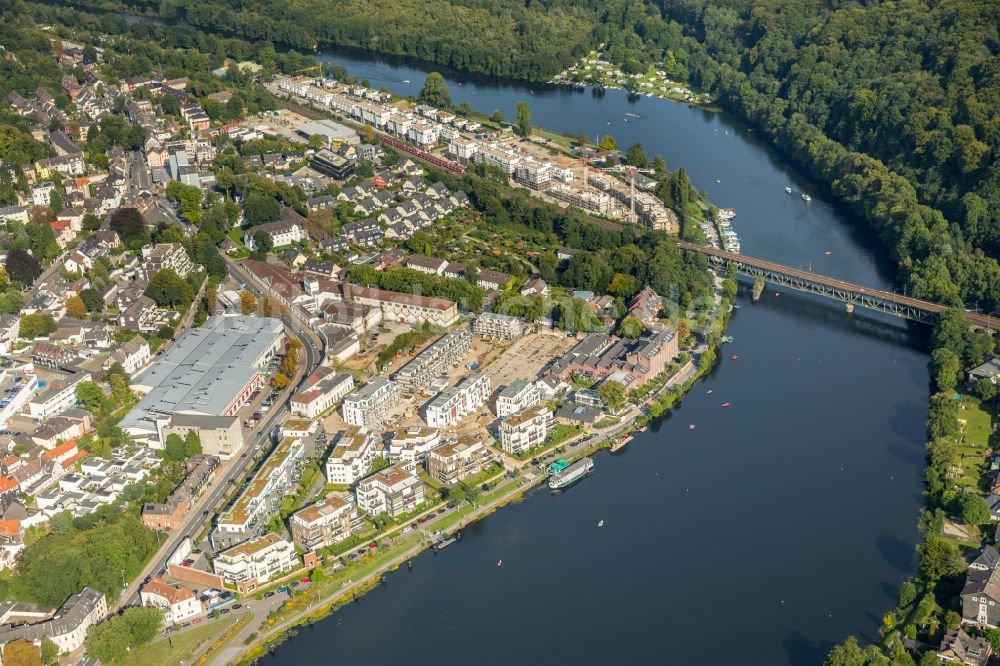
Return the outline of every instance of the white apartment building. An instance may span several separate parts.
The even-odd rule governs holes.
[[[295,569],[299,565],[293,544],[273,533],[269,533],[263,536],[240,544],[218,554],[213,561],[213,570],[227,582],[238,583],[254,582],[258,585],[265,583],[285,572]]]
[[[394,382],[381,377],[375,377],[366,385],[355,391],[344,398],[341,407],[341,414],[347,424],[354,426],[363,426],[376,430],[381,428],[388,419],[389,412],[398,402],[402,392],[399,385]]]
[[[238,543],[248,538],[275,513],[285,492],[297,481],[304,455],[304,446],[300,438],[284,437],[230,507],[219,515],[211,538],[216,547]]]
[[[354,376],[349,373],[337,373],[332,368],[324,366],[317,369],[305,382],[301,390],[293,395],[290,402],[291,412],[296,415],[310,418],[314,418],[330,409],[354,389]]]
[[[352,535],[353,527],[358,520],[356,502],[348,495],[335,494],[322,499],[299,510],[291,516],[289,523],[292,539],[296,546],[308,552],[329,546],[342,541]]]
[[[423,463],[429,451],[440,445],[441,441],[441,435],[439,430],[433,428],[417,426],[413,426],[393,431],[387,440],[389,459],[392,464],[401,463],[408,467]]]
[[[522,157],[516,153],[493,145],[479,144],[473,156],[475,162],[483,163],[499,167],[509,175],[513,175],[517,167],[522,161]]]
[[[168,625],[180,623],[201,613],[203,609],[201,603],[191,589],[178,586],[172,586],[159,578],[154,578],[140,589],[140,599],[143,606],[157,607],[164,610],[164,623]]]
[[[534,382],[523,379],[516,379],[499,393],[496,402],[496,413],[499,418],[505,418],[537,404],[540,400],[538,388]]]
[[[366,427],[352,426],[345,430],[336,441],[333,448],[325,463],[326,477],[328,483],[346,485],[353,484],[363,477],[381,451],[382,447],[378,437]]]
[[[491,385],[489,377],[483,373],[465,378],[454,387],[440,393],[424,406],[424,420],[430,428],[447,428],[455,425],[463,418],[474,412],[488,401],[491,391]]]
[[[386,513],[392,518],[412,511],[424,501],[424,489],[423,484],[416,475],[396,465],[365,479],[357,485],[356,494],[358,507],[370,515]]]
[[[473,160],[478,149],[478,144],[473,140],[458,136],[453,138],[449,141],[448,150],[449,154],[461,161],[468,162]]]
[[[493,459],[493,454],[486,439],[471,437],[462,437],[458,441],[447,443],[435,449],[428,454],[427,461],[428,475],[444,484],[452,484],[457,483],[485,469]]]
[[[500,441],[501,447],[505,452],[513,454],[522,454],[542,444],[554,427],[554,419],[553,414],[547,405],[539,404],[524,411],[509,417],[500,423]]]
[[[81,592],[73,595],[64,603],[53,617],[32,624],[4,625],[0,630],[0,647],[19,639],[39,645],[46,637],[57,645],[59,653],[70,653],[82,647],[89,628],[104,619],[109,614],[104,593],[86,586]]]
[[[421,352],[392,376],[404,389],[415,392],[425,388],[452,365],[462,361],[472,350],[472,336],[468,329],[460,329],[444,335]]]
[[[512,315],[484,312],[475,319],[472,328],[473,333],[486,339],[501,341],[512,341],[524,335],[525,325],[523,320]]]

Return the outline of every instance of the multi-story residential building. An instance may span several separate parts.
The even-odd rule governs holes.
[[[463,328],[446,334],[425,349],[393,375],[393,379],[408,391],[415,392],[426,387],[451,366],[462,361],[472,351],[472,336],[468,329]]]
[[[354,389],[354,376],[349,373],[338,373],[330,367],[323,366],[319,368],[308,377],[304,384],[302,389],[292,396],[290,407],[293,414],[310,418],[314,418],[330,409]]]
[[[394,430],[387,439],[389,461],[393,464],[401,463],[408,467],[414,467],[418,464],[423,463],[429,451],[441,444],[440,431],[434,428],[415,426]]]
[[[334,442],[333,447],[325,463],[326,476],[328,483],[347,485],[355,483],[367,473],[375,459],[381,451],[381,443],[377,435],[366,427],[353,426],[346,429]]]
[[[71,653],[82,647],[89,628],[104,619],[108,614],[106,599],[103,592],[85,586],[82,591],[72,596],[63,604],[55,615],[36,623],[16,625],[10,624],[0,628],[0,648],[16,640],[22,640],[39,645],[46,638],[56,644],[59,653]]]
[[[219,553],[213,560],[214,571],[226,581],[236,584],[243,593],[252,592],[259,586],[297,567],[299,561],[293,544],[273,533],[262,536],[245,542]]]
[[[454,387],[440,393],[424,406],[424,420],[431,428],[447,428],[456,424],[463,418],[474,412],[488,400],[491,392],[490,378],[484,374],[477,374],[464,379]]]
[[[446,443],[429,452],[427,459],[427,471],[431,477],[445,484],[454,484],[476,474],[486,468],[493,459],[493,454],[488,443],[484,438],[469,437],[462,437],[458,441]]]
[[[562,357],[553,363],[548,372],[566,380],[575,373],[595,380],[603,379],[617,372],[624,372],[632,375],[636,383],[632,388],[641,386],[662,372],[677,355],[678,343],[676,334],[672,331],[659,330],[646,337],[635,340],[628,340],[602,334],[590,334]]]
[[[396,383],[381,377],[374,377],[369,383],[350,394],[344,398],[341,407],[341,412],[344,420],[347,424],[355,426],[364,426],[374,430],[379,430],[388,419],[389,412],[398,402],[401,395],[400,386]]]
[[[392,466],[361,481],[356,490],[357,507],[372,516],[386,513],[393,518],[412,511],[424,501],[424,485],[415,474],[405,470],[399,466]]]
[[[115,363],[120,363],[125,371],[131,376],[143,368],[150,361],[151,357],[150,348],[147,340],[138,334],[111,354],[106,364],[109,369]]]
[[[447,327],[457,322],[459,317],[457,305],[454,301],[417,295],[345,284],[345,289],[349,291],[351,297],[344,300],[353,301],[374,307],[381,308],[383,321],[394,321],[402,323],[421,324],[425,322],[440,326]]]
[[[202,610],[202,604],[191,589],[179,586],[171,586],[162,579],[154,578],[140,589],[140,599],[143,606],[156,607],[164,610],[164,623],[168,625],[181,623],[188,619],[200,614]]]
[[[286,491],[295,484],[301,471],[304,449],[302,442],[296,438],[284,437],[253,477],[250,482],[229,507],[217,517],[210,539],[213,546],[218,549],[242,542],[255,535],[275,513]]]
[[[180,277],[185,277],[194,270],[195,266],[182,245],[175,243],[161,243],[143,250],[143,256],[147,266],[145,273],[149,279],[160,270],[167,269],[173,270]]]
[[[473,333],[484,338],[497,341],[509,341],[517,339],[524,334],[525,326],[524,321],[517,317],[510,315],[485,312],[478,316],[474,322],[472,328]]]
[[[499,418],[505,418],[537,404],[540,399],[538,388],[534,382],[523,379],[516,379],[499,393],[496,402],[496,413]]]
[[[218,470],[219,459],[214,456],[201,454],[187,458],[185,462],[188,473],[181,483],[173,490],[164,503],[147,503],[142,506],[141,519],[148,529],[170,531],[182,524],[184,518],[188,513],[193,503],[210,483]]]
[[[553,428],[555,423],[552,411],[545,404],[538,404],[508,418],[502,421],[499,427],[501,448],[507,453],[516,454],[522,454],[544,443]]]
[[[292,538],[295,545],[305,551],[312,551],[338,543],[351,536],[354,527],[358,522],[357,508],[353,498],[345,494],[335,494],[307,506],[292,514],[289,523]]]
[[[256,249],[256,237],[260,234],[264,234],[270,237],[274,249],[309,239],[305,226],[305,220],[298,213],[287,207],[283,207],[281,217],[278,221],[249,227],[244,234],[244,244],[251,250]]]

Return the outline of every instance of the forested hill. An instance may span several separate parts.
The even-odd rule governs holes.
[[[998,302],[996,266],[976,260],[974,246],[995,258],[1000,255],[1000,3],[993,0],[860,2],[795,0],[655,0],[665,20],[680,23],[688,38],[682,58],[693,82],[721,96],[720,102],[768,129],[790,151],[811,166],[818,162],[815,152],[830,148],[822,142],[800,146],[806,122],[845,148],[874,157],[911,183],[919,201],[941,211],[954,228],[946,231],[939,220],[906,204],[906,184],[886,182],[876,166],[861,160],[849,171],[830,174],[851,199],[853,187],[867,190],[893,188],[900,190],[890,209],[873,211],[882,221],[880,230],[903,260],[945,255],[923,269],[925,280],[945,272],[962,287],[967,300],[986,295],[995,306]],[[944,289],[918,282],[931,295]],[[885,208],[891,200],[887,197],[870,207]],[[970,255],[958,261],[964,242]],[[984,282],[993,278],[992,291]]]
[[[597,0],[529,2],[512,0],[394,0],[376,3],[363,0],[60,0],[56,3],[77,7],[129,11],[167,19],[179,17],[202,30],[225,33],[252,41],[264,40],[310,52],[319,44],[356,47],[393,55],[412,57],[473,73],[543,81],[572,64],[592,47]]]

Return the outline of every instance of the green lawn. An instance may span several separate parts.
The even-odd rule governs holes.
[[[988,411],[982,408],[979,400],[972,396],[966,395],[960,404],[958,419],[965,422],[961,426],[963,435],[959,449],[959,464],[963,470],[961,475],[954,480],[957,486],[975,488],[979,487],[985,463],[985,455],[989,447],[989,437],[992,430],[992,419]]]
[[[235,621],[236,615],[232,615],[222,620],[206,620],[199,626],[181,632],[170,637],[151,644],[132,653],[123,662],[124,666],[176,666],[180,661],[189,659],[199,647],[212,641]]]

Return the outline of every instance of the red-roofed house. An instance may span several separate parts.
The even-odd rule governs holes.
[[[17,478],[17,477],[12,474],[8,474],[0,477],[0,497],[15,493],[20,489],[20,483]]]
[[[165,609],[164,620],[167,623],[179,623],[202,612],[202,606],[191,590],[187,588],[171,586],[159,578],[155,578],[141,588],[140,597],[143,606],[150,606]]]

